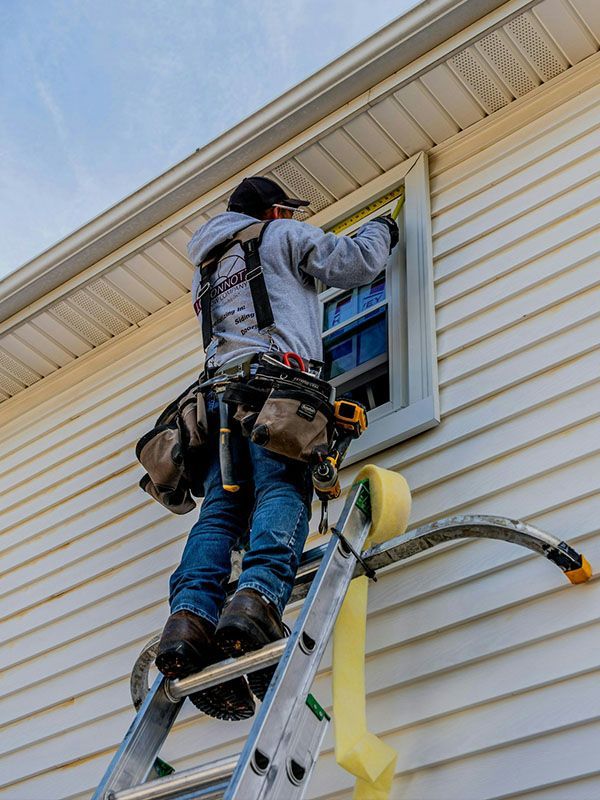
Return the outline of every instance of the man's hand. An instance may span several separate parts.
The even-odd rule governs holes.
[[[397,224],[390,215],[384,215],[373,219],[372,221],[381,223],[388,228],[390,235],[390,254],[397,244],[399,240],[399,232]]]

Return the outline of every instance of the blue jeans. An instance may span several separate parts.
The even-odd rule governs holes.
[[[191,530],[179,565],[170,578],[170,613],[188,609],[216,626],[225,600],[225,588],[230,577],[232,549],[244,543],[248,549],[243,558],[238,587],[256,589],[274,603],[281,614],[289,598],[307,535],[313,489],[307,464],[277,455],[253,443],[242,434],[235,421],[232,430],[232,455],[239,491],[232,494],[222,488],[218,448],[218,411],[214,397],[209,395],[207,406],[209,426],[208,461],[204,484],[205,495],[198,520]]]

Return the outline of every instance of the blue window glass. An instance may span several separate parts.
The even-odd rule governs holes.
[[[387,352],[387,309],[385,306],[366,314],[348,325],[343,327],[334,333],[324,337],[325,378],[331,379],[367,363],[374,358]]]
[[[324,330],[327,330],[344,322],[357,314],[367,310],[385,299],[385,273],[381,273],[371,284],[344,292],[325,304]]]

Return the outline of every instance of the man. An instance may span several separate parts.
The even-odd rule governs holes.
[[[240,655],[284,636],[282,615],[291,592],[308,529],[312,492],[308,464],[275,454],[243,437],[239,429],[232,428],[231,449],[236,472],[246,478],[235,493],[223,489],[218,453],[219,421],[215,397],[207,397],[209,428],[209,461],[204,482],[205,495],[197,523],[192,527],[181,562],[169,581],[171,614],[163,632],[156,661],[158,668],[169,678],[182,677],[230,655]],[[307,201],[290,198],[275,182],[261,176],[244,179],[230,197],[228,210],[201,226],[188,245],[189,258],[197,266],[239,232],[260,220],[268,221],[258,249],[275,324],[268,329],[259,330],[243,253],[239,244],[223,252],[210,279],[212,337],[206,349],[206,368],[216,370],[237,357],[268,351],[298,353],[306,362],[322,360],[321,328],[316,279],[332,287],[351,288],[368,283],[384,268],[388,256],[398,240],[398,228],[389,216],[366,222],[352,238],[333,234],[291,218]],[[209,715],[228,720],[244,719],[255,712],[251,691],[262,701],[275,668],[267,668],[190,696],[195,705]],[[224,612],[225,588],[230,576],[230,553],[249,528],[249,548],[244,557],[237,590]],[[193,279],[192,296],[196,313],[201,320],[201,276],[198,268]]]

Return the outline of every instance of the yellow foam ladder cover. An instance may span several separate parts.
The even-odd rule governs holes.
[[[367,730],[365,688],[365,656],[368,578],[362,575],[351,582],[334,629],[333,644],[333,713],[336,763],[357,777],[352,800],[389,800],[398,752]],[[368,464],[359,473],[357,481],[368,479],[372,513],[372,526],[364,548],[381,543],[404,532],[407,526],[411,505],[411,496],[407,482],[400,474]]]

